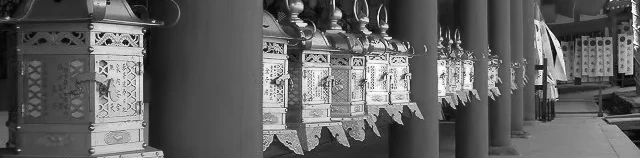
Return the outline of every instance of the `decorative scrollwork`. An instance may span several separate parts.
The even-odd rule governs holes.
[[[387,106],[389,107],[385,107],[385,109],[387,112],[395,122],[401,125],[403,125],[402,116],[402,114],[404,106]]]
[[[342,126],[329,126],[327,127],[332,134],[338,141],[341,144],[347,147],[351,147],[350,146],[348,139],[347,139],[345,131]]]
[[[66,134],[48,133],[36,139],[36,144],[42,145],[46,147],[59,147],[68,145],[73,143],[73,141],[72,137]]]
[[[303,141],[301,142],[303,147],[306,151],[310,151],[314,149],[318,144],[319,146],[319,139],[321,136],[322,127],[320,126],[316,127],[306,127],[306,131],[305,136],[306,141]]]
[[[419,108],[416,103],[411,103],[407,105],[407,106],[414,115],[421,119],[425,119],[424,118]]]
[[[327,63],[328,61],[328,55],[324,54],[305,54],[305,62],[314,63]]]
[[[279,130],[275,131],[263,131],[263,151],[267,151],[265,150],[271,145],[274,140],[274,137],[278,138],[279,141],[284,145],[295,153],[300,155],[304,155],[303,149],[301,145],[301,143],[298,137],[297,131],[293,130]]]
[[[355,120],[353,121],[344,121],[342,122],[344,130],[353,138],[356,140],[360,141],[364,141],[366,137],[365,129],[364,120]]]
[[[28,99],[26,103],[26,112],[28,116],[35,117],[40,117],[43,113],[43,103],[45,98],[45,93],[43,87],[45,82],[44,81],[43,71],[44,69],[44,63],[37,60],[27,61],[26,75],[28,91]]]
[[[84,45],[86,42],[86,37],[85,33],[81,32],[24,32],[22,35],[22,44],[30,46],[55,46],[62,45],[71,46]]]
[[[377,136],[381,137],[381,135],[378,128],[377,129],[377,125],[375,123],[377,119],[378,118],[372,119],[372,116],[368,115],[370,116],[367,116],[367,119],[365,119],[370,128],[372,128],[372,129]]]
[[[143,47],[141,41],[143,35],[141,34],[131,34],[119,33],[97,32],[93,32],[95,39],[94,38],[95,45],[100,46],[105,46],[126,47]]]
[[[270,146],[274,139],[274,134],[263,134],[263,152],[267,150],[266,149]]]
[[[270,54],[278,54],[285,55],[285,47],[284,43],[267,42],[263,42],[263,53]]]
[[[107,145],[111,145],[129,143],[131,140],[131,133],[130,133],[127,131],[111,131],[113,132],[108,132],[105,136],[104,140]]]
[[[334,66],[349,66],[349,58],[343,57],[332,57],[331,60],[331,65]]]

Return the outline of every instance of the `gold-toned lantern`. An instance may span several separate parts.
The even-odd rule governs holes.
[[[163,25],[163,23],[138,18],[125,0],[92,0],[78,1],[28,0],[23,2],[15,15],[19,18],[2,21],[16,24],[18,61],[20,69],[18,79],[18,109],[12,112],[7,124],[10,130],[8,146],[14,152],[4,152],[2,157],[105,157],[109,156],[132,157],[163,157],[163,152],[147,146],[144,133],[147,124],[143,118],[144,111],[143,96],[143,58],[145,54],[144,36],[146,27]]]
[[[263,151],[267,149],[273,141],[275,136],[287,147],[292,150],[297,154],[304,154],[296,130],[287,129],[286,124],[286,113],[288,105],[288,88],[290,76],[288,70],[288,48],[289,44],[300,40],[289,35],[285,30],[294,30],[294,28],[280,25],[270,13],[263,11],[263,51],[262,49],[263,62],[262,80],[263,90]]]
[[[288,92],[289,102],[288,100],[287,122],[291,127],[297,130],[300,138],[303,149],[309,151],[315,148],[319,143],[322,129],[326,127],[339,142],[346,147],[350,146],[341,122],[336,121],[332,121],[331,116],[332,90],[335,85],[335,78],[332,74],[331,63],[331,52],[340,51],[332,47],[324,33],[318,30],[316,25],[307,25],[300,21],[291,21],[296,24],[303,34],[300,36],[305,38],[309,35],[310,39],[302,47],[292,48],[289,52],[289,73],[291,76],[291,81]],[[290,4],[297,4],[289,8],[293,18],[304,9],[304,4],[299,0],[289,0]],[[305,33],[310,32],[310,34]]]
[[[379,5],[375,23],[373,24],[376,34],[368,34],[367,37],[370,44],[366,57],[366,76],[367,80],[366,89],[366,102],[368,111],[371,119],[378,115],[380,109],[385,109],[396,123],[403,124],[401,119],[404,108],[406,106],[421,119],[422,115],[414,102],[411,102],[409,97],[410,91],[411,74],[409,68],[409,58],[414,54],[408,42],[402,42],[387,36],[386,31],[389,27],[387,23],[388,19],[386,9],[383,5]],[[365,0],[364,6],[368,5]]]
[[[341,121],[344,129],[354,140],[364,141],[365,137],[365,106],[364,102],[365,92],[365,60],[363,55],[362,57],[363,44],[357,37],[344,31],[341,26],[337,24],[338,20],[342,18],[342,11],[335,7],[335,0],[331,0],[326,10],[329,14],[330,24],[332,27],[326,30],[326,36],[332,47],[340,51],[331,52],[331,72],[335,79],[332,89],[331,119],[335,121]],[[377,128],[373,130],[378,134]]]

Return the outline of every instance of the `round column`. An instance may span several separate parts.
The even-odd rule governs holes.
[[[175,27],[149,30],[151,34],[147,70],[152,83],[150,89],[150,119],[153,124],[151,128],[150,145],[163,150],[167,157],[213,157],[262,158],[262,87],[261,83],[262,61],[262,0],[206,0],[202,1],[184,0],[175,0],[181,5],[182,19]],[[169,3],[161,1],[151,1],[152,16],[172,20],[176,13]]]
[[[511,3],[511,43],[512,46],[511,51],[511,62],[515,63],[517,62],[521,63],[523,58],[523,17],[523,0],[512,0]],[[512,134],[517,137],[521,137],[524,133],[523,126],[523,95],[522,80],[523,82],[522,71],[516,68],[515,81],[516,85],[518,89],[513,91],[511,102],[512,107],[511,120],[511,126]]]
[[[461,34],[464,48],[475,53],[474,55],[477,60],[474,65],[475,76],[474,83],[474,87],[477,91],[481,100],[472,99],[473,101],[465,106],[458,106],[458,111],[455,129],[455,146],[456,158],[488,158],[489,144],[488,93],[488,58],[487,53],[488,49],[488,15],[487,0],[460,0]]]
[[[390,32],[395,38],[408,40],[414,48],[416,53],[424,53],[424,45],[426,45],[428,51],[426,55],[413,57],[410,61],[410,69],[412,74],[411,91],[411,99],[416,102],[423,114],[424,120],[413,117],[403,119],[404,125],[393,125],[390,131],[389,157],[415,158],[434,157],[439,157],[439,123],[440,107],[437,101],[437,89],[432,88],[437,86],[437,78],[432,74],[436,74],[436,70],[438,31],[438,0],[411,0],[407,1],[392,1],[389,5],[391,28]]]
[[[535,61],[537,57],[536,53],[537,51],[535,47],[535,37],[534,14],[534,0],[523,0],[523,9],[522,7],[523,15],[523,40],[524,56],[527,61],[526,70],[525,69],[527,79],[530,82],[524,85],[523,94],[524,117],[525,125],[532,125],[535,120],[535,102],[534,98],[535,94],[535,87],[534,83],[535,77]]]
[[[511,81],[511,79],[509,63],[511,63],[511,34],[510,30],[511,24],[510,8],[511,0],[489,0],[489,44],[491,49],[499,58],[504,63],[498,68],[499,73],[498,77],[503,81]],[[497,84],[502,95],[497,97],[495,101],[491,101],[489,107],[489,131],[490,155],[518,155],[518,153],[511,145],[511,94],[509,93],[511,86],[511,82],[502,82],[501,84]]]

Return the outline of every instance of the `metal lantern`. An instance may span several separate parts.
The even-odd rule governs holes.
[[[293,129],[297,129],[303,149],[309,151],[313,149],[318,145],[321,134],[322,128],[326,127],[339,142],[345,146],[350,146],[341,122],[332,121],[331,116],[332,90],[335,85],[335,78],[332,74],[331,63],[331,52],[338,51],[331,46],[323,32],[318,31],[315,25],[305,26],[302,21],[297,22],[293,21],[302,32],[311,32],[309,35],[310,39],[304,46],[290,49],[289,53],[289,72],[291,76],[291,83],[288,90],[289,104],[287,115],[287,121]],[[290,4],[296,4],[295,7],[289,7],[293,18],[296,12],[301,12],[304,8],[304,4],[299,0],[289,0]],[[300,36],[306,38],[306,33]]]
[[[300,40],[292,37],[284,31],[286,26],[281,26],[270,13],[263,11],[263,51],[262,49],[263,62],[262,80],[263,90],[263,152],[268,148],[273,141],[275,135],[287,147],[292,150],[297,154],[303,154],[302,146],[300,144],[296,130],[288,130],[286,127],[286,113],[288,105],[288,88],[290,76],[288,70],[288,46],[291,41],[298,41]],[[293,30],[291,28],[286,30]]]
[[[403,124],[401,117],[406,105],[412,113],[422,119],[422,116],[416,104],[410,101],[409,95],[410,93],[410,83],[411,75],[409,69],[409,58],[414,54],[408,42],[403,42],[390,37],[385,33],[389,27],[387,23],[388,19],[386,9],[384,5],[380,5],[377,11],[375,24],[374,22],[376,34],[369,34],[367,36],[371,45],[366,56],[366,76],[367,80],[366,89],[366,101],[368,112],[372,119],[379,114],[379,109],[385,109],[396,123]]]
[[[326,36],[332,48],[339,50],[331,52],[331,74],[335,77],[334,84],[332,88],[331,119],[335,121],[341,121],[344,129],[354,140],[364,141],[365,137],[365,106],[364,102],[365,92],[365,60],[361,50],[363,45],[357,37],[343,31],[341,26],[337,24],[338,20],[342,18],[342,11],[335,7],[335,0],[331,0],[327,11],[331,17],[329,16],[331,29],[326,30]],[[378,134],[377,128],[373,130]]]
[[[444,99],[448,99],[447,94],[450,93],[449,87],[448,76],[449,76],[448,71],[448,63],[450,60],[446,51],[446,47],[443,45],[444,39],[443,35],[442,37],[442,32],[440,27],[438,31],[439,37],[439,41],[437,46],[438,50],[437,51],[438,54],[437,65],[438,89],[438,101],[441,102],[443,98]]]
[[[19,69],[18,84],[18,108],[10,114],[7,124],[10,130],[8,146],[13,152],[3,152],[3,157],[104,157],[109,156],[132,157],[163,157],[163,152],[147,146],[144,133],[147,124],[143,118],[143,57],[145,53],[144,39],[145,27],[163,25],[163,23],[138,18],[125,0],[91,0],[81,1],[26,0],[22,3],[16,14],[19,18],[2,21],[16,24]]]

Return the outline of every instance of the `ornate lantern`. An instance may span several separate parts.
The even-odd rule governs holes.
[[[143,130],[147,124],[143,118],[143,58],[145,54],[144,40],[145,27],[164,25],[160,22],[138,18],[125,0],[88,0],[81,2],[76,1],[28,0],[18,9],[17,18],[3,21],[15,23],[18,36],[17,43],[18,60],[20,69],[18,78],[19,104],[17,110],[11,112],[9,120],[7,124],[10,130],[10,138],[7,144],[11,152],[3,152],[4,157],[126,157],[163,157],[163,152],[147,146]]]
[[[459,30],[456,30],[455,35],[455,39],[456,41],[454,51],[460,59],[460,69],[461,74],[460,77],[461,87],[461,91],[458,92],[458,96],[464,106],[467,101],[471,101],[469,97],[469,92],[476,94],[473,86],[474,78],[474,67],[475,59],[472,52],[464,50],[461,46],[462,45],[462,41],[460,37],[460,33]],[[478,99],[480,98],[475,98]]]
[[[341,122],[336,122],[331,120],[332,89],[335,85],[335,80],[331,68],[331,52],[340,51],[331,47],[324,33],[317,30],[315,25],[307,27],[301,21],[293,21],[303,33],[312,30],[311,38],[302,49],[296,48],[289,49],[289,72],[291,76],[291,83],[288,91],[289,105],[287,115],[287,121],[293,128],[297,129],[304,150],[310,151],[318,145],[321,132],[323,127],[327,127],[334,137],[342,144],[346,146],[350,146]],[[304,10],[304,4],[299,0],[291,0],[291,7],[289,7],[293,19],[299,19],[296,15]],[[306,33],[301,35],[306,38]]]
[[[496,84],[500,83],[502,82],[499,76],[499,68],[502,63],[502,62],[498,57],[497,55],[490,55],[488,63],[489,69],[488,74],[489,72],[489,85],[488,83],[489,90],[488,94],[491,99],[495,100],[495,97],[501,95],[499,89]]]
[[[449,74],[448,73],[448,63],[450,60],[446,51],[446,47],[443,45],[444,39],[442,35],[441,28],[439,28],[439,40],[437,48],[438,48],[437,70],[438,84],[438,101],[441,103],[442,99],[449,100],[449,97],[447,97],[448,93],[450,93],[450,89],[448,79]]]
[[[410,92],[410,81],[411,75],[409,69],[409,59],[413,53],[408,43],[393,39],[386,34],[386,30],[388,29],[386,8],[381,4],[377,12],[376,20],[374,24],[374,30],[378,32],[377,34],[369,34],[367,36],[371,45],[366,56],[366,76],[367,80],[366,89],[366,102],[369,114],[371,119],[375,119],[374,117],[379,114],[379,109],[385,109],[396,123],[403,124],[401,119],[404,106],[408,107],[412,113],[415,113],[419,118],[423,118],[415,102],[410,102],[409,96]],[[365,8],[368,8],[368,4],[364,1]]]
[[[331,52],[331,73],[335,78],[335,82],[332,88],[331,119],[337,121],[342,121],[343,127],[354,140],[364,141],[365,137],[365,107],[364,102],[365,92],[364,88],[365,80],[365,60],[362,54],[362,44],[358,38],[343,31],[341,26],[337,24],[338,20],[342,18],[342,11],[335,7],[335,0],[331,0],[327,11],[329,16],[331,28],[326,31],[326,36],[331,45],[331,47],[340,51]],[[373,130],[378,134],[377,128]]]
[[[297,40],[286,33],[284,27],[280,25],[270,13],[263,11],[263,18],[263,80],[263,152],[272,143],[275,135],[277,135],[280,142],[298,154],[303,154],[302,148],[296,130],[288,130],[286,127],[286,113],[288,105],[288,99],[287,94],[290,76],[288,70],[288,47],[289,41]]]

